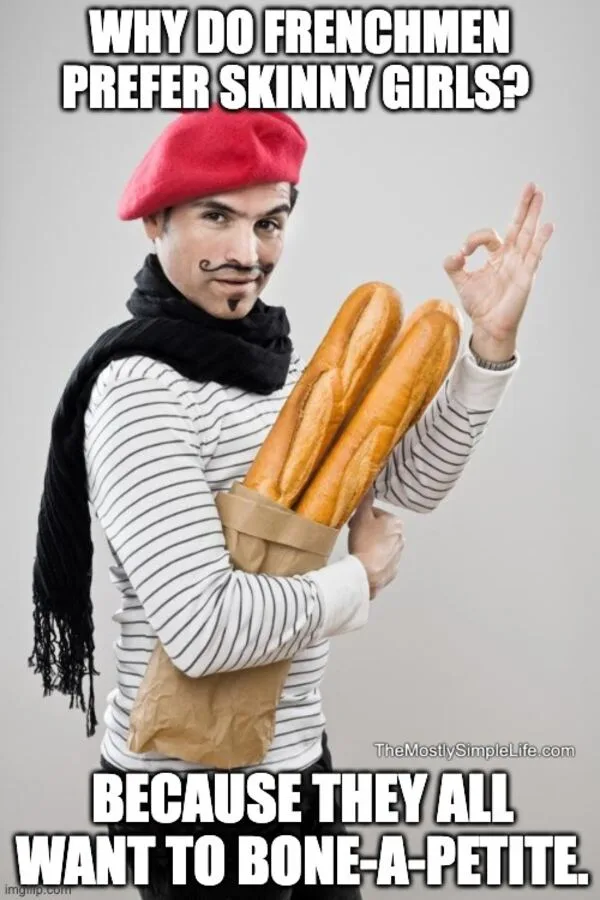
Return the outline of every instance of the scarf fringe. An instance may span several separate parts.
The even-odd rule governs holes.
[[[91,737],[95,734],[97,723],[93,677],[100,674],[94,667],[94,653],[93,628],[90,621],[78,629],[73,622],[59,621],[52,613],[42,607],[43,598],[34,591],[34,646],[27,665],[34,670],[34,674],[41,674],[43,686],[43,697],[49,696],[55,692],[70,696],[69,708],[79,709],[86,713],[86,736]],[[83,693],[83,680],[86,674],[89,678],[87,703]]]

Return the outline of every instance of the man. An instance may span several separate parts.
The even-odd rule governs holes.
[[[129,715],[156,641],[160,640],[174,665],[191,677],[257,666],[283,658],[292,660],[277,712],[275,735],[261,767],[274,771],[331,769],[320,690],[331,638],[366,624],[370,600],[395,576],[403,545],[402,527],[395,517],[373,509],[370,495],[351,522],[347,557],[316,572],[291,578],[247,574],[231,568],[213,495],[243,478],[304,366],[290,343],[285,312],[259,300],[282,253],[287,222],[294,206],[306,142],[298,126],[282,112],[228,113],[214,106],[210,111],[183,113],[164,130],[138,167],[124,193],[119,210],[122,220],[141,220],[155,251],[147,257],[127,306],[134,318],[102,335],[74,371],[57,411],[41,509],[35,577],[37,669],[42,671],[46,692],[56,687],[85,709],[81,680],[89,674],[88,733],[94,733],[93,648],[89,586],[91,559],[87,505],[89,499],[113,552],[112,578],[121,593],[121,607],[113,617],[121,632],[115,644],[117,686],[108,697],[101,750],[103,767],[113,772],[174,770],[182,774],[196,766],[155,753],[137,754],[128,749]],[[398,445],[374,486],[374,496],[420,513],[433,510],[457,482],[518,364],[515,335],[551,227],[537,228],[543,195],[529,184],[504,242],[491,230],[475,232],[445,266],[474,325],[470,345],[423,418]],[[172,892],[169,873],[157,857],[145,896],[203,897],[207,891],[194,883]],[[255,897],[359,897],[352,888],[295,888],[293,892],[271,885],[256,889]],[[465,259],[483,244],[491,254],[483,270],[466,272]],[[217,896],[242,896],[233,883],[210,890]]]

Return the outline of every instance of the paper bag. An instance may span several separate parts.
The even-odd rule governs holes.
[[[227,769],[259,764],[272,743],[277,705],[292,661],[286,660],[263,666],[193,678],[186,676],[172,664],[161,644],[157,643],[137,694],[130,718],[129,748],[135,752],[157,752],[189,762],[217,768]],[[318,569],[326,564],[338,534],[337,530],[310,521],[236,482],[230,492],[217,494],[216,501],[232,563],[237,568],[246,572],[276,575],[297,575]]]

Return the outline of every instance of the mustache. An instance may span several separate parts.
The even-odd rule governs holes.
[[[225,263],[211,267],[210,260],[202,259],[199,263],[199,268],[204,272],[217,272],[223,269],[227,269],[247,276],[260,275],[267,275],[271,273],[274,267],[273,263],[258,264],[257,266],[253,266],[247,267],[232,263]]]

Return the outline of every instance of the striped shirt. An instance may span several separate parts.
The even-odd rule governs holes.
[[[285,385],[266,397],[212,382],[192,382],[164,363],[138,355],[110,362],[97,376],[85,416],[85,454],[90,502],[108,542],[114,562],[109,574],[120,595],[120,606],[112,617],[119,630],[114,645],[117,679],[107,699],[101,753],[115,767],[136,771],[183,770],[202,768],[155,752],[135,753],[128,749],[129,714],[158,638],[175,666],[191,677],[251,667],[286,658],[292,661],[277,710],[274,738],[261,767],[273,770],[305,768],[321,755],[321,735],[325,725],[320,688],[328,658],[330,637],[362,627],[367,621],[370,601],[366,573],[358,558],[349,555],[317,572],[287,578],[246,573],[232,569],[213,496],[244,476],[304,367],[294,354]],[[460,359],[423,418],[401,441],[376,482],[376,496],[419,513],[433,510],[457,482],[518,364],[503,372],[479,369],[468,351]]]

